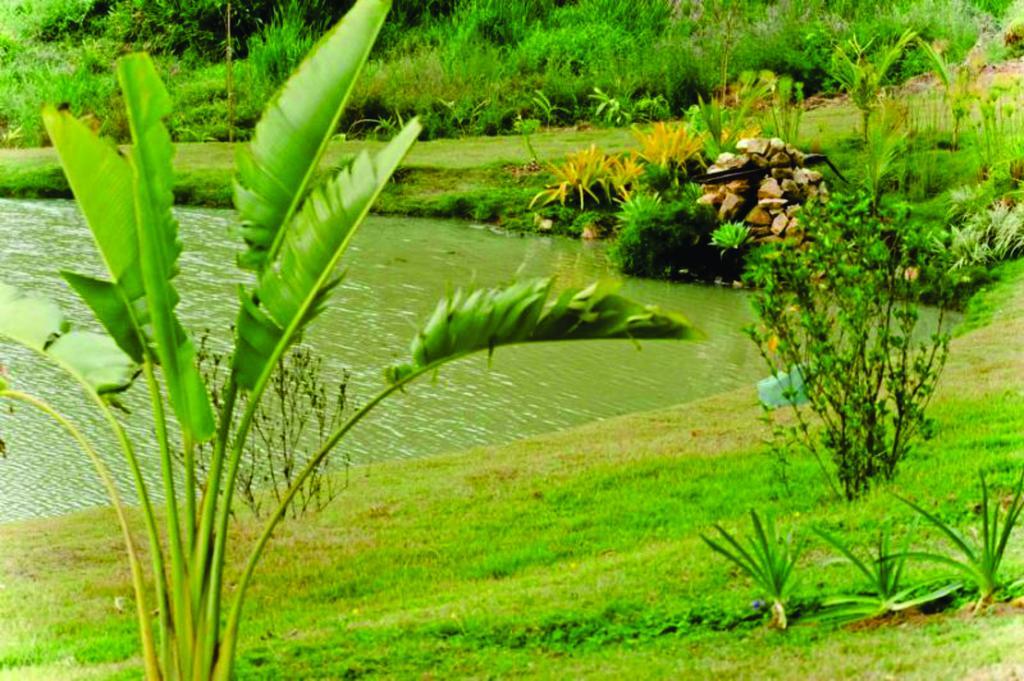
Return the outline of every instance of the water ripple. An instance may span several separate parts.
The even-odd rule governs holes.
[[[345,450],[357,463],[397,457],[412,457],[513,439],[625,413],[671,405],[752,383],[763,373],[755,350],[740,330],[751,319],[745,294],[718,288],[629,279],[624,290],[633,297],[685,312],[709,337],[701,343],[645,343],[640,351],[630,343],[592,342],[502,349],[490,363],[484,356],[464,360],[386,405],[345,443]],[[328,376],[351,370],[350,396],[364,401],[382,387],[381,368],[403,357],[417,324],[431,312],[439,297],[459,285],[497,285],[519,277],[556,276],[562,285],[580,285],[611,273],[602,247],[555,238],[519,238],[450,221],[373,218],[355,240],[332,308],[318,321],[308,340],[325,354]],[[87,462],[50,423],[20,409],[15,415],[0,414],[0,431],[11,445],[8,459],[0,461],[0,520],[53,514],[105,502]],[[6,281],[57,298],[77,323],[93,323],[55,271],[68,266],[85,274],[100,274],[101,266],[76,209],[72,203],[51,201],[0,201],[0,264]],[[185,249],[181,262],[182,317],[190,327],[227,338],[239,283],[246,280],[233,266],[239,246],[231,212],[182,208],[179,212]],[[0,345],[0,359],[18,377],[29,377],[32,389],[79,418],[120,476],[125,495],[133,494],[112,442],[81,400],[57,375],[33,358]],[[126,396],[134,414],[127,421],[141,448],[148,477],[157,481],[151,426],[143,417],[145,400],[139,389]]]

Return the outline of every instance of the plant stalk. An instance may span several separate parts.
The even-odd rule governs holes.
[[[150,622],[144,580],[136,546],[131,534],[123,503],[109,469],[88,440],[76,426],[50,405],[42,400],[30,395],[16,391],[0,391],[0,397],[24,403],[36,409],[50,417],[72,437],[91,461],[106,490],[120,525],[129,561],[136,603],[136,611],[142,643],[146,678],[152,681],[161,681],[160,665]]]

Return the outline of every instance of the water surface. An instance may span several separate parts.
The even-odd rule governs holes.
[[[490,363],[482,356],[462,361],[389,403],[356,430],[345,446],[356,464],[399,457],[413,457],[495,443],[627,413],[673,405],[750,384],[765,373],[755,348],[740,330],[751,318],[746,293],[715,287],[629,279],[624,284],[625,294],[685,313],[708,337],[700,343],[646,342],[639,351],[631,342],[583,342],[500,349]],[[350,392],[356,402],[370,397],[383,387],[382,368],[404,356],[417,324],[431,312],[439,298],[455,286],[504,284],[518,277],[555,276],[561,286],[582,286],[599,277],[615,276],[601,244],[583,244],[566,239],[508,236],[462,222],[400,218],[371,218],[356,239],[344,265],[348,272],[329,309],[306,339],[324,354],[330,376],[351,371]],[[85,458],[46,420],[20,409],[15,415],[0,414],[0,431],[10,447],[9,458],[0,461],[0,520],[58,513],[105,502]],[[102,272],[87,230],[72,203],[51,201],[0,201],[0,279],[56,298],[77,322],[93,323],[56,273],[60,267],[97,275]],[[225,336],[233,315],[240,276],[233,264],[238,245],[231,212],[183,208],[178,211],[185,246],[178,285],[183,297],[181,314],[188,327]],[[119,472],[124,470],[101,425],[90,416],[80,395],[47,366],[7,346],[0,346],[0,362],[9,366],[19,385],[50,399],[79,418]],[[125,401],[138,412],[127,419],[137,438],[151,446],[151,431],[143,418],[145,398],[138,385]],[[144,453],[148,472],[156,473],[150,446]]]

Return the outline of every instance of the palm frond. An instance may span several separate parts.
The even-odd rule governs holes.
[[[238,345],[234,365],[239,385],[251,390],[268,377],[285,350],[299,338],[304,328],[321,312],[329,294],[337,282],[333,277],[339,261],[376,198],[383,189],[422,130],[417,121],[413,121],[374,159],[365,152],[331,181],[313,191],[287,230],[275,266],[264,270],[255,291],[244,294],[237,327]]]
[[[498,346],[549,341],[611,339],[692,339],[699,335],[682,316],[631,301],[617,294],[618,283],[600,282],[581,290],[567,290],[551,303],[552,281],[546,279],[515,284],[503,289],[481,290],[470,293],[459,291],[442,301],[412,343],[410,361],[390,368],[386,373],[390,381],[397,382],[418,371],[480,351],[492,352]]]
[[[177,222],[173,215],[173,143],[163,120],[171,112],[171,99],[147,54],[126,56],[119,64],[119,78],[124,96],[133,143],[131,154],[139,255],[146,265],[142,267],[142,278],[155,350],[164,374],[170,402],[183,431],[193,442],[208,440],[214,433],[214,417],[207,389],[196,365],[195,345],[178,320],[175,310],[179,298],[172,282],[178,272],[178,261],[181,251]]]
[[[235,205],[243,222],[243,234],[249,250],[239,259],[242,266],[262,272],[275,258],[284,238],[284,231],[298,212],[330,140],[334,134],[347,101],[386,17],[390,4],[387,0],[367,0],[355,4],[338,24],[322,38],[268,106],[254,130],[252,142],[240,151],[237,158],[238,175],[235,184]]]

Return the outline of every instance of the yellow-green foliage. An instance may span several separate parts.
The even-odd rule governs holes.
[[[611,157],[611,162],[608,169],[610,187],[613,189],[618,198],[624,201],[630,198],[640,179],[644,175],[645,168],[638,155],[635,151],[628,154]]]
[[[607,197],[612,159],[593,144],[587,149],[569,154],[565,163],[559,166],[549,164],[549,169],[555,178],[555,182],[536,195],[531,203],[531,207],[539,201],[544,205],[557,201],[563,206],[570,196],[578,196],[581,211],[588,195],[596,202],[601,203],[594,189],[602,187]]]
[[[639,157],[646,163],[660,166],[663,168],[687,174],[689,169],[703,161],[701,156],[705,142],[705,135],[693,132],[687,125],[659,122],[648,133],[635,129],[634,134],[639,145]]]
[[[659,122],[649,131],[634,130],[634,135],[639,148],[617,155],[608,155],[592,144],[588,149],[568,154],[565,163],[558,165],[548,164],[555,181],[534,197],[531,207],[537,204],[546,205],[557,202],[564,206],[570,197],[578,197],[580,209],[584,208],[588,196],[598,205],[602,200],[596,190],[602,189],[605,199],[629,200],[645,172],[647,166],[658,166],[674,175],[687,176],[691,170],[705,162],[702,155],[705,144],[705,135],[696,132],[684,124],[671,124]]]

